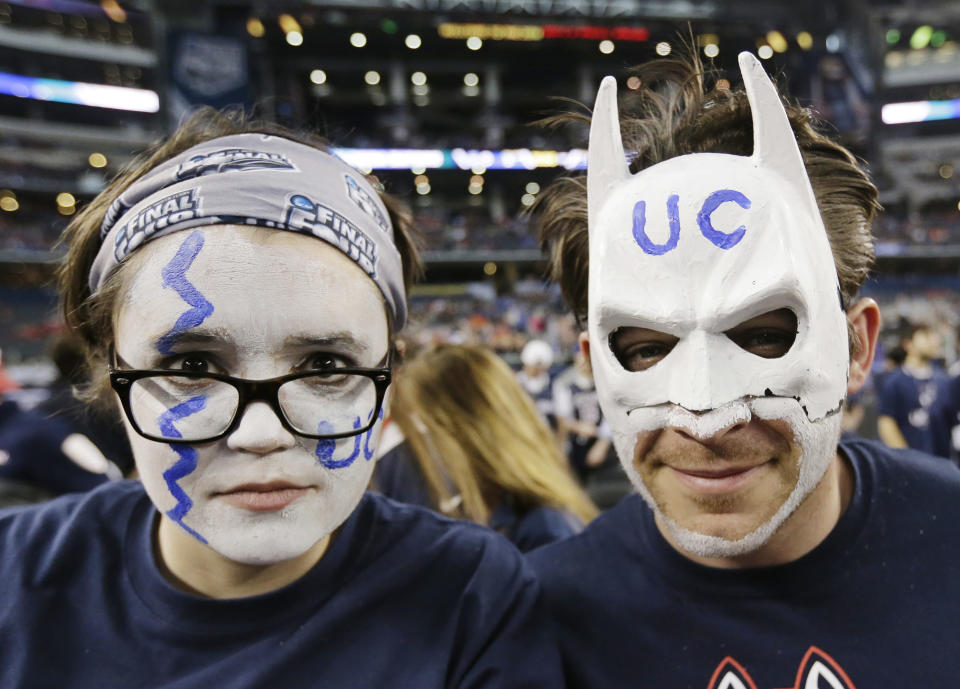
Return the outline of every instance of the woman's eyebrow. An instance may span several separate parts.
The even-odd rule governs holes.
[[[292,335],[284,339],[284,346],[297,347],[333,347],[350,349],[359,353],[365,353],[369,348],[368,342],[357,339],[352,333],[346,332],[340,332],[322,336],[310,335],[306,334]]]
[[[207,346],[218,343],[221,344],[232,342],[232,338],[227,330],[220,328],[213,329],[196,329],[176,334],[169,342],[169,347],[199,346]]]

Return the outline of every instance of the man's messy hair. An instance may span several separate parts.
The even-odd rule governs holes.
[[[688,57],[654,60],[631,70],[641,83],[640,89],[623,93],[619,106],[621,131],[625,150],[631,155],[630,172],[635,173],[668,159],[686,154],[708,152],[750,156],[753,151],[753,130],[750,104],[742,86],[733,90],[720,80],[709,90],[706,86],[707,76],[694,50]],[[813,128],[817,122],[812,112],[787,101],[783,103],[797,140],[827,233],[835,260],[844,308],[850,306],[868,275],[874,260],[874,247],[870,226],[879,209],[878,191],[852,153]],[[549,276],[560,285],[567,303],[579,320],[586,319],[589,260],[587,191],[586,174],[561,177],[547,188],[534,208],[541,246],[549,253]],[[549,128],[572,124],[589,125],[590,117],[582,112],[565,112],[540,121]]]

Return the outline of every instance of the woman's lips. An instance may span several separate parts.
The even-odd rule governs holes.
[[[250,511],[272,511],[281,510],[308,493],[312,488],[297,486],[283,482],[275,482],[260,484],[245,484],[217,495],[233,507]]]
[[[766,463],[749,467],[729,468],[713,470],[683,470],[672,467],[668,467],[679,483],[690,490],[701,494],[720,495],[733,492],[743,487],[752,480],[759,476]]]

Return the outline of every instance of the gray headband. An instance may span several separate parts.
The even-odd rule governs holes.
[[[388,213],[378,194],[362,175],[332,155],[282,137],[250,133],[218,138],[199,144],[166,161],[133,183],[108,209],[101,228],[101,245],[88,279],[92,294],[98,291],[119,263],[144,243],[177,231],[205,225],[251,225],[274,228],[313,236],[335,246],[356,263],[374,281],[382,293],[397,330],[403,327],[406,319],[406,301],[401,257],[396,247]]]

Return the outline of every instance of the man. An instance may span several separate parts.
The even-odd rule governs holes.
[[[855,299],[873,258],[869,224],[877,207],[875,190],[848,152],[813,131],[803,110],[785,106],[753,55],[739,57],[747,94],[727,89],[704,92],[699,65],[665,60],[639,70],[642,82],[659,90],[640,93],[639,113],[618,122],[615,81],[604,80],[592,117],[588,178],[560,181],[542,208],[541,237],[553,247],[553,270],[578,317],[587,319],[582,344],[589,349],[601,405],[622,463],[640,495],[628,497],[577,536],[531,554],[558,628],[571,687],[736,689],[952,686],[960,663],[952,630],[960,611],[960,546],[954,532],[960,513],[960,473],[945,463],[860,440],[839,446],[841,404],[869,375],[880,316],[874,301]],[[630,170],[624,150],[634,154]]]
[[[942,353],[940,334],[931,326],[923,323],[908,323],[901,337],[901,344],[905,352],[904,363],[883,377],[878,393],[878,435],[887,446],[898,448],[908,447],[930,453],[942,452],[942,439],[936,437],[935,425],[931,425],[930,413],[948,380],[946,373],[935,361]]]
[[[517,377],[522,386],[533,399],[538,411],[552,429],[556,429],[557,423],[554,408],[552,381],[550,374],[550,369],[553,363],[553,351],[550,345],[544,340],[534,339],[526,343],[521,352],[521,370],[517,373]]]

